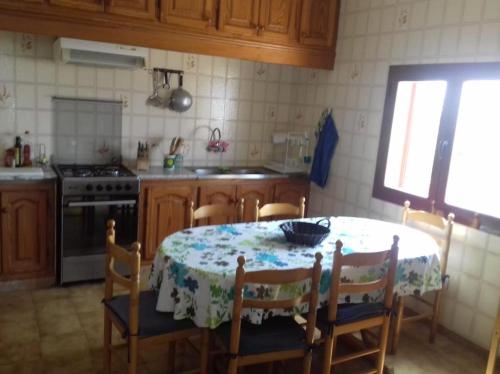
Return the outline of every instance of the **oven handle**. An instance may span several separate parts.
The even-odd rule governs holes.
[[[127,205],[136,205],[136,200],[116,200],[112,201],[104,201],[82,202],[70,202],[68,203],[68,207],[80,207],[101,206],[106,206]]]

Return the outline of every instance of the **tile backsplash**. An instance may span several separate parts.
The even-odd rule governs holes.
[[[13,145],[15,135],[22,135],[29,130],[28,140],[34,145],[42,143],[46,145],[48,155],[54,154],[56,134],[52,96],[122,100],[123,104],[122,150],[125,161],[135,161],[137,141],[157,144],[151,155],[153,165],[160,165],[173,137],[180,136],[186,139],[185,160],[186,165],[261,165],[272,156],[271,135],[275,130],[287,127],[290,102],[289,84],[292,78],[289,67],[207,56],[157,50],[150,50],[148,68],[159,67],[185,70],[184,88],[192,94],[194,102],[190,110],[181,114],[164,109],[147,106],[146,101],[152,90],[152,78],[147,68],[134,71],[60,64],[52,60],[52,44],[55,38],[0,31],[0,155],[4,149]],[[223,139],[230,143],[228,151],[222,154],[208,153],[205,149],[210,132],[215,126],[221,129]]]

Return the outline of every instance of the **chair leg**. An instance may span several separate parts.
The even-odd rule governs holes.
[[[136,336],[130,336],[128,340],[129,359],[128,362],[128,374],[135,374],[137,373],[138,361],[138,337]]]
[[[228,369],[227,374],[237,374],[238,372],[238,358],[230,358],[228,366]]]
[[[336,342],[338,337],[332,334],[327,336],[324,347],[323,365],[322,374],[330,374],[332,371],[332,362],[335,351]]]
[[[202,329],[201,343],[200,362],[200,374],[206,374],[208,371],[208,361],[210,342],[210,332],[208,328],[203,328],[205,329]]]
[[[394,327],[392,336],[391,353],[395,354],[397,351],[402,323],[404,310],[404,298],[402,297],[398,297],[397,300],[397,310],[395,319],[394,323]]]
[[[379,346],[380,351],[379,351],[377,359],[377,374],[383,374],[384,370],[385,355],[386,353],[388,337],[389,333],[390,321],[390,316],[386,316],[384,319],[384,323],[380,331]]]
[[[303,374],[310,374],[312,361],[312,351],[308,351],[310,352],[307,352],[303,360]]]
[[[172,341],[168,343],[167,352],[167,359],[168,357],[167,366],[167,373],[171,374],[175,372],[175,366],[176,346],[176,341]]]
[[[111,352],[112,332],[112,328],[111,321],[108,314],[108,310],[104,310],[104,328],[103,351],[103,370],[104,374],[109,374],[111,371]]]
[[[273,371],[274,367],[273,362],[269,362],[267,365],[267,370],[268,374],[273,374]]]
[[[496,365],[498,346],[500,337],[498,332],[495,332],[492,337],[490,348],[488,361],[487,363],[486,374],[494,374],[495,372],[495,363]]]
[[[440,312],[440,305],[442,293],[442,290],[437,290],[435,293],[434,303],[433,308],[433,314],[431,324],[431,329],[429,339],[430,343],[434,343],[436,335]]]

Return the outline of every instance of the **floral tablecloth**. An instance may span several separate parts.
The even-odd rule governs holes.
[[[235,272],[237,267],[237,256],[245,255],[247,271],[270,269],[289,269],[313,266],[315,252],[323,253],[323,267],[320,285],[320,305],[326,304],[328,299],[335,240],[340,239],[344,244],[343,253],[385,250],[391,246],[393,235],[399,235],[399,258],[394,291],[401,295],[418,294],[441,288],[441,278],[437,244],[431,236],[406,226],[370,219],[347,217],[329,217],[331,224],[331,234],[317,247],[304,247],[287,243],[279,226],[284,221],[278,221],[199,227],[178,232],[166,238],[157,251],[149,278],[150,286],[158,291],[157,311],[173,312],[176,319],[190,318],[200,327],[216,328],[220,324],[231,319]],[[302,293],[307,284],[293,284],[280,286],[252,285],[244,289],[245,297],[281,299]],[[344,268],[342,277],[354,281],[368,281],[379,277],[385,267],[375,268]],[[287,315],[305,312],[305,305],[294,310],[279,310],[265,311],[252,309],[244,311],[244,318],[258,324],[270,315]],[[357,302],[378,299],[380,294],[364,295],[341,295],[339,302]],[[304,221],[315,222],[321,218],[309,218]]]

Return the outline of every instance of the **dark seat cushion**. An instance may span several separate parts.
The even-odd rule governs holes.
[[[143,337],[155,336],[193,328],[197,328],[190,319],[176,320],[173,317],[173,313],[156,312],[157,297],[155,291],[145,291],[140,293],[139,306],[139,329],[138,336]],[[130,300],[129,295],[120,295],[104,301],[105,306],[117,317],[126,329],[125,335],[128,336],[129,332],[129,310]]]
[[[338,306],[335,324],[338,325],[343,325],[375,317],[380,316],[385,314],[385,308],[383,303],[356,303],[354,304],[341,304]],[[328,315],[328,307],[322,307],[317,314],[317,326],[323,331],[327,331],[329,326]]]
[[[266,320],[260,325],[253,324],[243,320],[241,324],[240,345],[239,355],[244,356],[299,349],[307,349],[306,336],[304,329],[294,321],[292,317],[275,317]],[[221,339],[227,350],[229,351],[231,331],[231,322],[227,322],[222,324],[217,328],[216,332]]]

